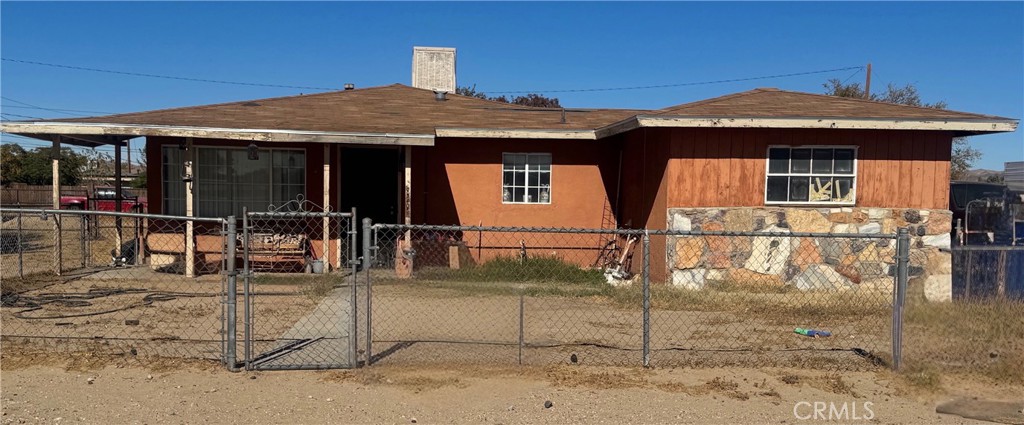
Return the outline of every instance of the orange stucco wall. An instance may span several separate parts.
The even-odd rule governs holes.
[[[470,139],[438,139],[434,147],[413,149],[413,223],[484,226],[531,227],[616,228],[614,202],[617,181],[618,145],[607,141]],[[529,255],[547,256],[582,265],[592,265],[608,235],[529,233],[472,232],[460,236],[474,259],[479,261],[501,256],[514,257],[524,245]],[[502,202],[502,153],[551,153],[551,204],[507,204]]]
[[[437,139],[435,147],[413,148],[413,223],[456,225],[569,227],[606,228],[615,226],[612,202],[614,195],[618,151],[610,144],[602,141],[473,139]],[[502,153],[551,153],[551,204],[506,204],[502,202]]]

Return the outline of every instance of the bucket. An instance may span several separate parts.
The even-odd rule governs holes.
[[[317,259],[317,260],[310,260],[311,272],[314,274],[320,274],[324,273],[324,263],[322,260]]]

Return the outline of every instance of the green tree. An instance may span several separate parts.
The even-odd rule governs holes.
[[[6,186],[13,182],[18,181],[23,172],[23,162],[26,152],[20,145],[14,144],[4,144],[0,146],[0,185]]]
[[[915,85],[907,84],[901,87],[890,83],[882,93],[872,93],[868,97],[859,83],[843,84],[839,79],[830,79],[824,84],[825,94],[842,97],[869,99],[875,101],[913,106],[941,109],[946,109],[948,104],[943,101],[929,103],[923,102]],[[953,138],[950,169],[952,181],[964,178],[965,174],[981,156],[981,152],[970,146],[966,137]]]
[[[475,84],[471,87],[457,87],[455,93],[459,95],[518,105],[533,107],[554,108],[561,108],[558,98],[552,98],[544,96],[540,94],[530,93],[523,96],[518,96],[510,98],[503,95],[494,97],[489,96],[482,92],[477,91]]]
[[[52,148],[46,147],[40,147],[24,153],[21,165],[22,169],[21,175],[11,181],[13,181],[34,185],[46,185],[52,183]],[[87,160],[85,156],[77,153],[69,148],[62,148],[60,152],[60,185],[78,185],[82,176],[82,169],[86,164]]]
[[[1001,173],[996,173],[998,174],[993,174],[988,176],[985,180],[986,182],[991,183],[997,183],[1001,184],[1005,183],[1005,179],[1003,174]]]

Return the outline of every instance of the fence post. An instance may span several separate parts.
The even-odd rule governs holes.
[[[61,215],[57,212],[53,212],[54,222],[54,272],[56,276],[62,276],[62,242]]]
[[[1007,271],[1007,266],[1006,264],[1008,251],[1004,250],[999,250],[999,257],[997,265],[996,277],[997,291],[997,295],[999,299],[1006,299]]]
[[[357,351],[358,339],[357,306],[357,286],[358,280],[357,273],[360,262],[357,258],[357,222],[356,208],[352,207],[349,219],[348,240],[350,254],[349,259],[351,275],[350,312],[351,316],[350,323],[349,349],[350,363],[351,367],[358,367],[358,355]]]
[[[138,266],[143,264],[142,257],[143,259],[143,248],[142,227],[143,219],[140,217],[135,217],[135,233],[134,237],[135,251],[135,259],[134,264]],[[144,212],[141,207],[138,210],[139,214]]]
[[[650,237],[649,233],[645,231],[642,241],[643,261],[642,268],[643,282],[642,286],[643,298],[643,356],[642,363],[644,367],[650,367]]]
[[[249,260],[249,252],[250,240],[248,214],[247,207],[243,207],[243,227],[242,231],[243,235],[243,299],[244,306],[243,311],[244,318],[243,343],[245,366],[247,370],[251,369],[251,361],[252,357],[251,348],[251,313],[250,309],[251,301],[250,296],[251,274]]]
[[[238,372],[237,361],[237,275],[236,269],[237,241],[237,226],[234,216],[228,216],[227,221],[226,244],[227,242],[226,263],[227,289],[227,311],[226,320],[227,346],[225,362],[229,370]]]
[[[907,289],[909,254],[910,240],[908,228],[902,227],[898,229],[896,245],[896,280],[894,288],[892,339],[892,368],[897,371],[900,369],[902,361],[903,312],[906,293]]]
[[[18,249],[18,268],[19,278],[24,278],[24,267],[23,269],[24,261],[23,233],[22,216],[23,215],[20,211],[17,216],[17,231],[18,237],[17,236]]]
[[[81,264],[82,268],[88,267],[88,257],[90,256],[89,249],[87,245],[87,224],[88,216],[84,214],[80,216],[80,229],[79,234],[80,238]]]
[[[362,264],[363,272],[366,277],[366,331],[365,336],[366,342],[365,353],[366,359],[363,365],[368,366],[372,364],[372,285],[370,272],[372,263],[371,243],[372,219],[368,217],[362,219],[362,230],[363,234],[362,243]]]

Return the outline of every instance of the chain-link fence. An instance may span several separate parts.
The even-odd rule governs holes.
[[[904,362],[909,372],[919,379],[930,379],[939,372],[976,374],[1007,382],[1024,382],[1024,277],[1024,247],[998,246],[961,246],[952,248],[951,275],[911,283],[904,318]],[[933,292],[940,288],[951,298],[941,302],[935,302]]]
[[[652,268],[651,305],[651,363],[656,364],[714,365],[751,364],[761,366],[839,367],[844,369],[868,367],[891,355],[894,291],[897,260],[897,235],[861,234],[825,234],[795,233],[780,227],[757,232],[661,232],[652,238],[652,248],[666,246],[667,274]]]
[[[882,365],[978,371],[994,377],[1020,377],[1024,332],[1019,320],[1024,304],[1018,296],[1024,275],[1017,249],[1005,248],[1005,254],[954,249],[952,265],[917,267],[907,235],[800,234],[781,227],[746,233],[629,230],[378,225],[364,222],[360,233],[354,212],[247,213],[243,218],[191,218],[112,212],[0,209],[0,277],[3,350],[85,351],[118,356],[164,356],[220,360],[229,367],[260,369],[354,367],[362,364],[469,363],[682,366],[796,366],[850,370]],[[952,302],[936,302],[923,295],[949,275]]]
[[[160,216],[140,214],[86,211],[0,209],[2,224],[0,231],[0,273],[2,332],[6,350],[17,349],[39,349],[66,351],[83,351],[120,355],[223,359],[225,280],[222,273],[226,257],[226,220]]]
[[[376,362],[584,363],[618,365],[816,365],[845,368],[876,365],[891,353],[893,306],[896,269],[896,235],[795,234],[785,229],[747,233],[376,225],[373,238],[376,249],[372,264],[372,358]]]
[[[243,349],[246,367],[250,369],[314,369],[354,367],[357,363],[355,318],[356,304],[356,224],[354,213],[310,212],[249,212],[244,215],[244,328]]]

